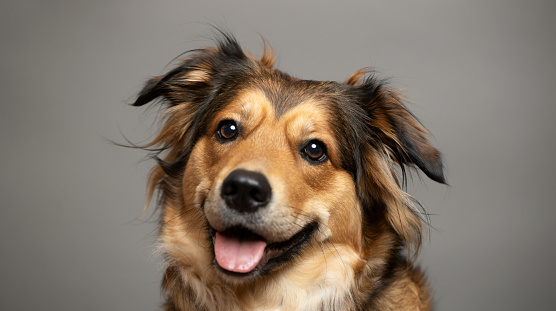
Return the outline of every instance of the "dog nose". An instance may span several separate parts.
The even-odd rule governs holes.
[[[241,169],[237,169],[230,173],[223,182],[221,192],[221,196],[225,201],[228,207],[241,212],[254,212],[268,203],[271,197],[271,187],[266,177],[259,173]]]

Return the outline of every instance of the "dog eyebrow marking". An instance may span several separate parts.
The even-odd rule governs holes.
[[[282,117],[288,119],[288,131],[299,137],[306,137],[314,135],[315,132],[323,134],[329,132],[329,122],[326,111],[322,104],[318,100],[308,99],[298,103],[295,107],[291,107]]]
[[[288,110],[282,117],[286,123],[285,130],[289,140],[299,143],[309,139],[318,139],[325,143],[329,151],[335,155],[337,152],[334,138],[332,134],[326,109],[320,105],[318,101],[309,99]]]
[[[315,125],[311,119],[302,114],[298,114],[294,119],[290,121],[287,127],[287,133],[293,136],[298,137],[308,137],[312,135],[315,130]]]
[[[247,120],[255,126],[261,123],[271,110],[269,107],[271,105],[269,100],[262,91],[256,89],[254,90],[250,90],[243,94],[240,98],[239,104],[241,105],[241,110],[239,114],[241,120]]]

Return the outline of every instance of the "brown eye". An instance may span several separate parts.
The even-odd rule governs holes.
[[[238,132],[238,127],[235,121],[231,120],[225,120],[221,122],[220,123],[218,127],[217,133],[216,137],[220,140],[218,141],[224,142],[233,140],[237,138]]]
[[[303,156],[310,162],[314,164],[318,164],[324,162],[328,157],[326,151],[326,147],[322,141],[316,140],[311,140],[305,145],[301,151],[302,156]]]

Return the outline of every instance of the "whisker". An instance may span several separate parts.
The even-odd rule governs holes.
[[[330,251],[330,246],[331,244],[334,249],[334,251],[337,255],[342,263],[343,269],[344,267],[344,272],[347,273],[348,269],[346,264],[343,259],[341,253],[339,252],[334,244],[328,241],[324,241],[324,242],[327,246],[327,247]]]

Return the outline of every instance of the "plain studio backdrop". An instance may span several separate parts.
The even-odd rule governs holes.
[[[128,106],[148,78],[168,70],[170,60],[187,50],[211,45],[211,24],[224,25],[255,55],[261,55],[263,37],[268,39],[278,53],[278,68],[300,78],[342,81],[358,68],[373,67],[409,97],[409,107],[434,135],[434,144],[444,153],[449,187],[435,184],[415,174],[408,192],[420,200],[430,212],[433,225],[418,263],[427,271],[435,296],[437,310],[554,310],[556,306],[555,153],[556,39],[556,3],[550,1],[149,1],[62,1],[16,0],[0,4],[0,310],[155,310],[160,304],[161,259],[156,253],[156,215],[151,221],[142,216],[147,172],[155,164],[143,151],[116,147],[109,140],[125,143],[124,136],[139,144],[155,134],[157,108],[149,109]]]

